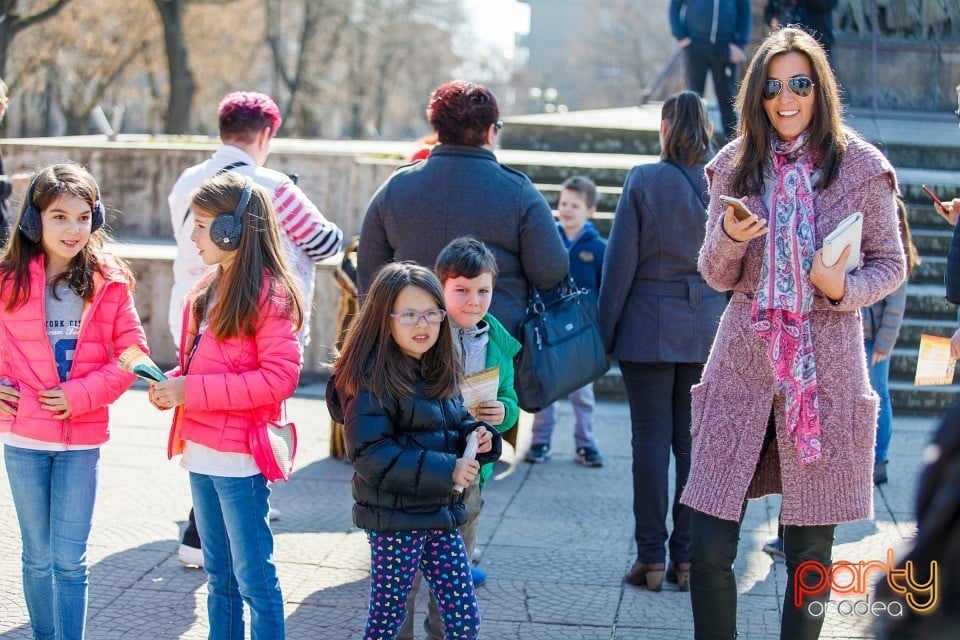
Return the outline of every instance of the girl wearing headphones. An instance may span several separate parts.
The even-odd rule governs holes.
[[[298,287],[284,256],[269,193],[246,177],[230,171],[202,183],[191,197],[195,226],[192,238],[204,263],[219,267],[196,284],[187,297],[179,348],[180,362],[165,381],[150,385],[149,399],[158,409],[176,408],[169,439],[168,456],[182,454],[181,465],[190,472],[191,489],[208,581],[208,613],[211,639],[240,640],[244,637],[243,601],[250,607],[251,637],[260,640],[284,638],[283,600],[273,559],[273,537],[268,522],[270,488],[251,454],[248,439],[250,428],[280,418],[282,403],[296,391],[301,363],[301,352],[297,334],[304,313]]]
[[[102,251],[104,214],[96,182],[86,170],[75,164],[56,164],[41,171],[30,184],[16,227],[0,257],[0,440],[4,445],[4,460],[22,536],[22,570],[23,588],[34,639],[80,639],[84,637],[88,592],[87,542],[91,527],[101,447],[109,438],[107,406],[119,397],[136,378],[118,368],[115,356],[134,344],[146,351],[146,339],[133,302],[134,279],[127,265]]]

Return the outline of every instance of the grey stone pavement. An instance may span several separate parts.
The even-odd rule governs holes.
[[[600,401],[597,412],[597,430],[605,464],[600,470],[583,468],[573,462],[572,414],[567,403],[561,402],[552,461],[532,466],[508,453],[485,491],[486,507],[480,523],[481,564],[490,577],[478,590],[483,618],[482,637],[501,639],[684,639],[693,637],[689,597],[667,583],[660,594],[626,585],[621,578],[634,559],[629,414],[624,402]],[[103,450],[99,495],[89,550],[91,567],[88,638],[92,640],[182,638],[207,638],[205,575],[199,570],[184,568],[177,560],[178,535],[190,505],[187,473],[164,455],[170,414],[154,410],[147,402],[143,385],[137,385],[113,405],[111,441]],[[301,387],[287,409],[299,427],[300,447],[295,474],[289,483],[276,486],[271,503],[283,513],[275,523],[276,555],[286,607],[288,638],[360,639],[368,597],[368,547],[364,533],[351,525],[350,466],[328,457],[329,426],[320,383]],[[912,502],[921,453],[936,424],[934,419],[898,418],[891,450],[890,483],[875,491],[876,519],[838,527],[834,559],[851,561],[884,559],[888,548],[898,548],[915,533]],[[777,638],[785,568],[760,551],[762,541],[775,532],[779,498],[752,501],[747,511],[737,563],[741,638]],[[4,471],[0,464],[0,637],[11,640],[31,637],[20,584],[20,537]],[[870,638],[869,617],[843,616],[833,611],[828,614],[823,638]],[[530,416],[523,416],[520,452],[529,444]]]

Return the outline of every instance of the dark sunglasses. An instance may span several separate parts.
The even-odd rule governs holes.
[[[797,76],[789,79],[786,84],[790,91],[795,95],[799,97],[807,97],[811,94],[814,85],[811,79],[805,76]],[[783,86],[782,81],[777,79],[767,79],[764,84],[762,91],[762,98],[765,100],[771,100],[776,97],[781,93]]]
[[[504,124],[502,121],[496,121],[493,125],[497,131],[499,131],[503,128]]]

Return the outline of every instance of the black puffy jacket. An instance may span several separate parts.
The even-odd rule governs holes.
[[[424,381],[419,378],[413,395],[397,399],[362,390],[356,397],[340,399],[332,379],[327,385],[326,398],[331,417],[345,425],[344,434],[346,452],[355,469],[352,485],[354,524],[362,529],[379,532],[392,532],[425,529],[451,530],[466,522],[467,512],[460,494],[452,494],[452,476],[456,460],[464,451],[468,434],[482,424],[494,435],[492,451],[476,456],[481,464],[499,460],[501,449],[500,434],[487,423],[474,421],[463,406],[461,398],[437,399],[426,396]]]

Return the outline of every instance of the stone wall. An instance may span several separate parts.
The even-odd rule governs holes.
[[[934,40],[923,42],[912,40],[884,38],[877,43],[876,94],[878,108],[883,110],[945,112],[953,111],[957,106],[955,88],[960,81],[960,44]],[[874,92],[873,61],[873,47],[871,41],[840,36],[832,51],[837,76],[843,87],[846,102],[853,107],[872,107]]]
[[[31,171],[56,162],[71,160],[83,163],[100,182],[108,223],[117,242],[116,252],[130,262],[138,277],[136,303],[156,362],[166,365],[174,364],[176,357],[167,322],[172,275],[171,263],[175,254],[167,195],[182,170],[209,157],[217,145],[215,141],[162,140],[144,136],[124,136],[112,143],[101,136],[3,140],[2,147],[7,172]],[[341,141],[280,140],[275,140],[268,166],[300,175],[298,184],[326,215],[343,229],[347,238],[358,232],[368,200],[379,186],[401,162],[402,155],[409,150],[409,143],[372,143]],[[324,373],[324,364],[330,362],[340,295],[331,273],[336,259],[318,267],[310,346],[305,354],[304,375]],[[23,192],[13,195],[12,208],[18,211]]]
[[[84,164],[99,181],[110,227],[117,238],[172,239],[167,195],[183,169],[207,159],[217,147],[216,142],[203,137],[196,141],[173,138],[162,139],[144,135],[125,135],[110,143],[102,136],[86,136],[3,140],[1,145],[7,172],[34,172],[37,168],[70,159]],[[277,139],[273,144],[268,166],[286,172],[300,174],[298,184],[326,216],[338,224],[347,235],[358,233],[361,219],[369,199],[379,186],[402,161],[403,154],[410,150],[411,143],[289,140]],[[13,198],[15,206],[21,193]]]
[[[131,265],[137,277],[136,304],[154,360],[166,369],[176,363],[176,350],[168,328],[168,314],[171,288],[173,283],[172,262],[175,251],[173,247],[152,247],[148,245],[117,244],[113,248],[116,254],[125,258]],[[326,373],[326,367],[332,360],[340,293],[332,275],[334,260],[318,267],[311,323],[311,341],[304,354],[304,377],[314,377]]]

